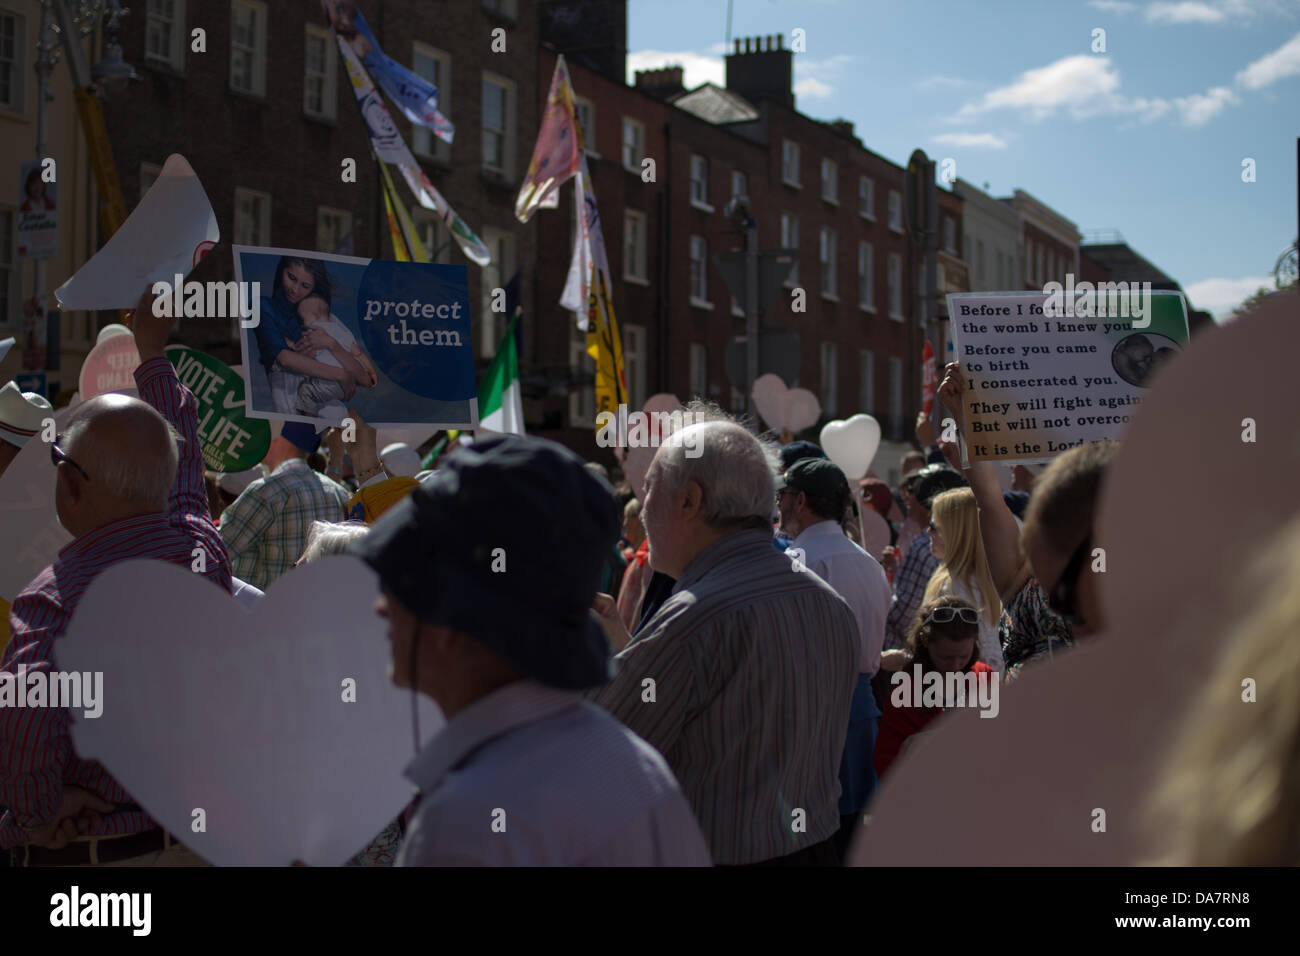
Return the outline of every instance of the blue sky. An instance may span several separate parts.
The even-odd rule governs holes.
[[[1000,196],[1022,187],[1076,222],[1081,230],[1118,229],[1129,244],[1185,287],[1195,305],[1223,316],[1259,285],[1269,285],[1275,260],[1297,237],[1296,137],[1300,135],[1300,0],[830,0],[733,0],[732,37],[783,33],[790,48],[793,29],[803,28],[807,50],[794,56],[797,107],[817,119],[848,118],[867,147],[900,164],[919,146],[935,159],[955,158],[957,175]],[[722,84],[728,0],[629,0],[629,82],[634,70],[673,64],[685,66],[687,87],[709,80]],[[1105,30],[1105,53],[1092,52],[1096,28]],[[1245,159],[1254,159],[1255,182],[1242,182]]]

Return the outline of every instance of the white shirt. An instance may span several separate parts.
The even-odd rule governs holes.
[[[1004,671],[1005,665],[1001,648],[998,625],[989,623],[985,612],[988,607],[983,598],[974,592],[964,582],[954,579],[950,579],[943,592],[952,594],[980,610],[979,635],[980,660],[995,671]]]
[[[804,550],[806,566],[834,589],[851,606],[858,623],[861,642],[859,668],[860,673],[874,675],[879,669],[892,593],[885,571],[878,561],[844,535],[838,522],[826,519],[802,531],[793,542],[793,547]]]
[[[349,330],[336,315],[331,314],[330,318],[323,322],[312,324],[303,323],[307,329],[314,328],[326,333],[346,349],[350,350],[355,342],[355,338]],[[342,367],[340,362],[329,349],[319,349],[315,356],[316,361],[335,367]]]
[[[501,687],[455,714],[410,764],[405,773],[420,789],[421,799],[396,861],[399,866],[499,865],[532,866],[710,866],[711,856],[695,817],[668,765],[656,750],[605,711],[575,694],[525,680]]]

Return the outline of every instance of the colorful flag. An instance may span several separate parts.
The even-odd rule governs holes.
[[[491,262],[490,254],[482,242],[455,212],[428,179],[410,152],[390,116],[362,63],[344,37],[336,36],[353,89],[375,153],[380,162],[397,166],[422,206],[438,214],[468,258],[482,267]]]
[[[337,35],[346,40],[384,91],[410,121],[431,129],[439,138],[451,144],[454,137],[454,125],[437,110],[438,91],[436,86],[386,55],[371,32],[363,16],[353,3],[341,3],[336,0],[323,0],[323,5]]]
[[[926,418],[931,415],[938,383],[937,364],[931,343],[927,340],[924,345],[922,356],[922,380],[921,395],[922,411]]]
[[[579,171],[582,152],[581,133],[576,120],[573,95],[564,58],[561,54],[557,59],[535,148],[515,206],[516,217],[520,222],[527,223],[538,207],[558,192],[559,187]]]
[[[479,388],[479,398],[480,430],[513,434],[525,434],[519,377],[516,344],[514,332],[519,314],[516,310],[493,360],[485,372]]]

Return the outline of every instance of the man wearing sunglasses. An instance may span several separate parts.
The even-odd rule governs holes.
[[[152,295],[146,293],[134,313],[134,334],[141,361],[134,374],[140,399],[110,393],[86,401],[51,447],[58,519],[75,540],[14,601],[10,617],[14,636],[0,661],[0,671],[56,672],[56,641],[65,631],[85,590],[97,575],[118,561],[152,558],[194,569],[199,549],[205,578],[230,593],[231,570],[223,542],[209,514],[194,395],[181,384],[163,351],[174,319],[154,316]],[[80,759],[71,745],[68,711],[55,707],[0,708],[0,805],[9,808],[0,819],[0,848],[10,849],[17,865],[191,864],[202,862],[152,821],[99,762]]]

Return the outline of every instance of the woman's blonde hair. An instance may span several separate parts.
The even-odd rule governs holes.
[[[945,588],[954,581],[964,584],[982,605],[981,612],[989,623],[996,626],[1001,615],[1001,604],[989,570],[980,533],[977,502],[971,488],[959,488],[944,492],[934,498],[931,505],[931,518],[944,539],[944,557],[928,583],[923,599],[927,604],[945,592]]]
[[[1274,540],[1261,561],[1247,573],[1260,583],[1257,606],[1227,643],[1225,651],[1211,677],[1205,706],[1197,706],[1186,722],[1148,805],[1149,830],[1158,834],[1157,859],[1145,861],[1165,865],[1216,866],[1294,866],[1300,863],[1300,668],[1300,532],[1300,520],[1294,520]]]

